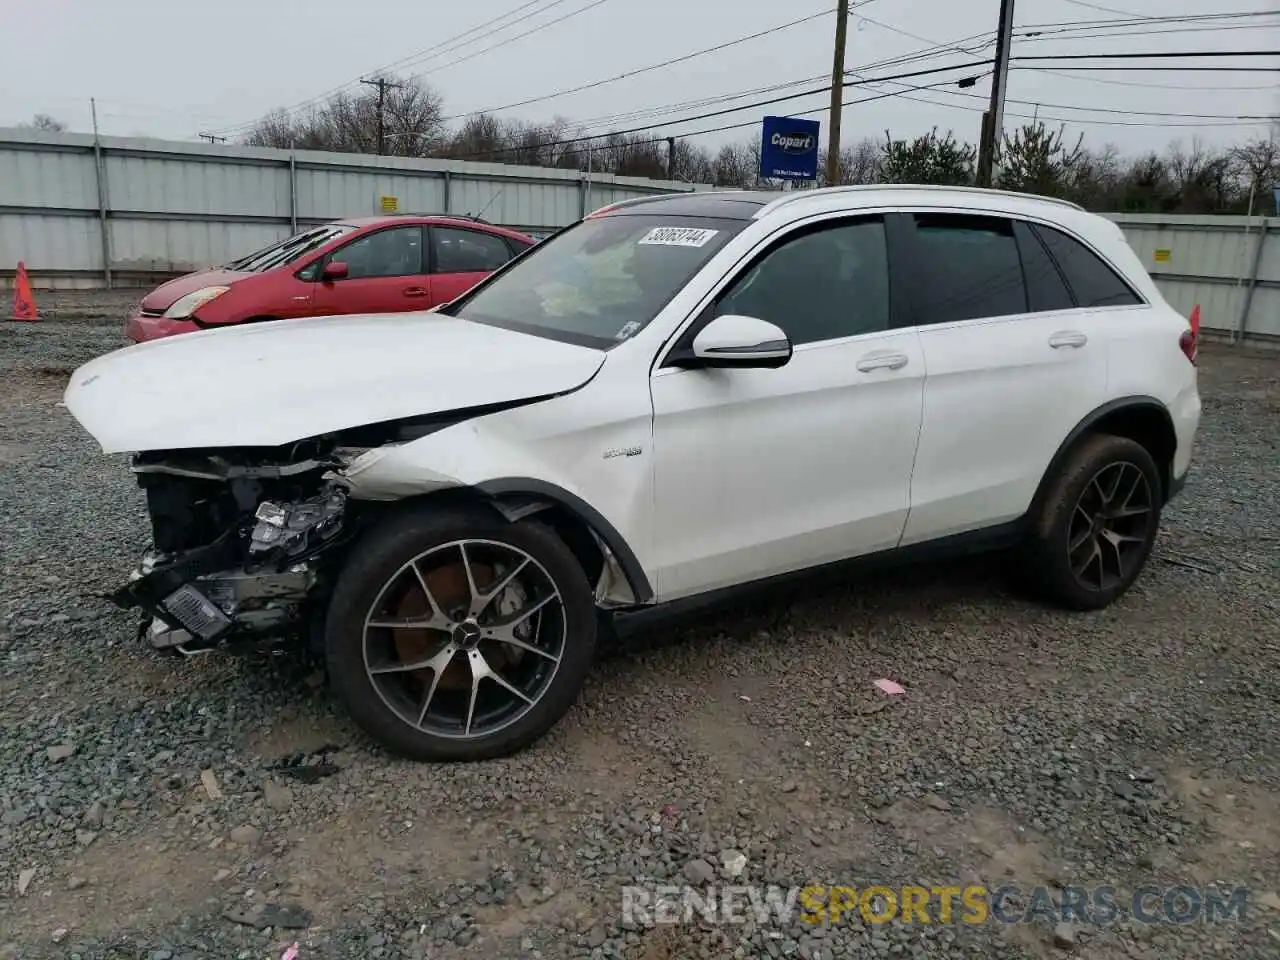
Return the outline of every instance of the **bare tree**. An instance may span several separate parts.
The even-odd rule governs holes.
[[[1275,185],[1280,185],[1280,144],[1273,138],[1256,138],[1236,147],[1231,152],[1231,157],[1237,171],[1243,182],[1242,191],[1254,197],[1255,208],[1259,202],[1258,198],[1269,188]]]
[[[243,140],[250,145],[283,148],[294,147],[342,152],[373,153],[377,151],[378,111],[378,93],[372,89],[362,89],[355,94],[341,90],[321,106],[304,115],[292,114],[282,110],[273,111],[257,122]],[[446,132],[443,122],[443,100],[438,93],[414,77],[396,81],[397,87],[387,87],[384,114],[386,149],[389,154],[404,156],[426,156],[438,154],[444,145]]]
[[[713,181],[716,186],[743,187],[753,186],[757,178],[758,166],[754,164],[749,150],[743,144],[725,144],[720,149],[712,162]]]
[[[1193,139],[1190,148],[1184,151],[1180,143],[1171,145],[1166,162],[1170,181],[1175,193],[1178,212],[1197,213],[1209,213],[1226,209],[1238,193],[1232,180],[1234,170],[1232,159],[1228,153],[1211,149],[1198,139]]]
[[[67,124],[47,114],[37,113],[28,121],[19,125],[19,129],[27,129],[42,132],[63,132],[67,130]]]

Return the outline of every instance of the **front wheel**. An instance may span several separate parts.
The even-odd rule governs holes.
[[[1020,557],[1028,584],[1045,599],[1070,609],[1091,610],[1105,607],[1127,591],[1145,565],[1153,547],[1159,523],[1162,500],[1162,484],[1158,468],[1148,451],[1135,441],[1119,436],[1098,434],[1086,437],[1072,450],[1058,476],[1052,482]]]
[[[582,685],[595,653],[596,614],[590,587],[574,555],[551,529],[530,519],[512,524],[485,510],[425,509],[394,515],[356,544],[338,578],[325,623],[326,656],[333,687],[355,720],[384,747],[409,759],[432,761],[481,760],[514,753],[544,735],[570,708]]]

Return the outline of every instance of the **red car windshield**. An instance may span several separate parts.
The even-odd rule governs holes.
[[[262,272],[284,264],[293,262],[337,236],[355,230],[353,226],[341,224],[328,224],[321,227],[310,229],[268,246],[228,264],[227,270],[246,272]]]

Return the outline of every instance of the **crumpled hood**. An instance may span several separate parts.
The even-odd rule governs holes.
[[[431,313],[404,313],[272,321],[190,333],[128,347],[96,358],[75,371],[64,394],[65,406],[108,453],[211,447],[276,446],[341,429],[483,405],[528,399],[572,390],[592,378],[604,361],[604,352]]]

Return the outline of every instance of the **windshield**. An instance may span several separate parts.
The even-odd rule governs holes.
[[[236,271],[261,272],[283,264],[291,263],[335,237],[351,231],[354,227],[342,224],[328,224],[321,227],[310,229],[268,246],[228,264],[227,269]]]
[[[607,349],[631,337],[643,329],[704,264],[733,236],[745,227],[748,221],[683,216],[615,215],[585,221],[538,245],[504,272],[448,311],[462,318],[532,334]]]

